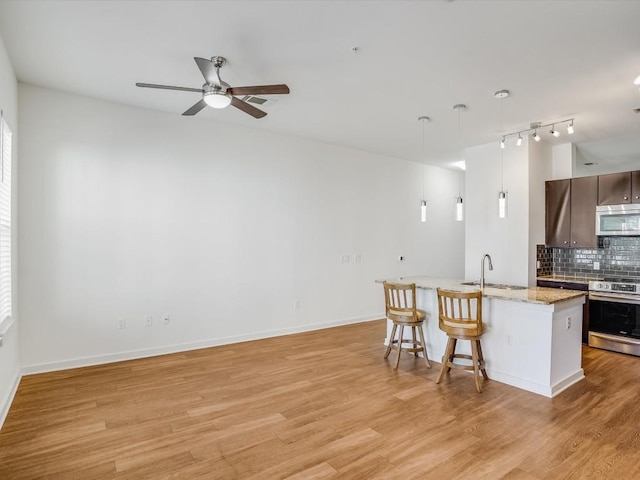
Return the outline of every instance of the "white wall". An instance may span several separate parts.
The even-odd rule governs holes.
[[[480,276],[482,256],[487,252],[492,257],[494,270],[489,272],[488,261],[485,270],[485,280],[490,283],[505,283],[519,285],[528,285],[529,231],[529,188],[528,157],[526,144],[520,147],[511,146],[503,150],[503,186],[508,195],[508,216],[502,220],[498,216],[498,194],[501,188],[501,150],[497,141],[489,144],[472,147],[465,149],[466,171],[466,187],[465,278],[469,280],[477,280]]]
[[[18,249],[17,234],[18,217],[16,216],[17,210],[17,199],[16,188],[18,172],[18,92],[17,81],[3,43],[0,38],[0,108],[13,134],[12,142],[13,160],[12,178],[13,182],[12,214],[13,230],[12,244],[13,248],[12,262],[14,267],[12,280],[13,286],[13,323],[7,330],[8,324],[0,325],[0,333],[4,332],[3,339],[3,344],[0,348],[0,428],[3,423],[16,390],[20,378],[18,324],[19,311],[17,299],[18,282],[17,269],[17,253]]]
[[[537,254],[537,244],[545,245],[545,182],[553,178],[553,163],[557,158],[554,154],[555,148],[543,141],[537,142],[531,141],[527,137],[529,173],[529,236],[528,285],[532,286],[536,285],[537,272],[536,268]]]
[[[464,267],[463,225],[454,222],[452,200],[457,192],[457,172],[426,166],[425,175],[430,217],[428,224],[419,223],[419,203],[422,193],[422,165],[329,145],[209,121],[153,112],[20,84],[19,92],[21,141],[20,204],[20,249],[21,360],[26,372],[41,371],[255,338],[379,317],[383,311],[382,289],[374,279],[409,274],[428,274],[461,277]],[[145,315],[153,315],[153,327],[143,327]],[[169,325],[160,324],[163,313],[171,314]],[[116,328],[121,318],[126,318],[126,329]],[[349,255],[349,263],[341,263],[341,255]],[[407,260],[399,264],[397,255],[404,255]]]
[[[576,167],[576,147],[572,142],[551,147],[551,170],[549,178],[546,180],[565,179],[575,177]],[[545,142],[530,142],[535,143],[543,144]]]
[[[466,201],[467,205],[465,255],[465,279],[476,280],[480,277],[481,257],[487,252],[492,256],[494,271],[488,271],[488,262],[484,269],[486,282],[536,286],[536,245],[544,242],[544,231],[545,180],[549,179],[552,169],[552,158],[551,147],[544,142],[536,143],[524,138],[523,146],[508,145],[503,151],[503,185],[508,194],[508,216],[503,219],[498,218],[497,200],[501,185],[501,154],[498,142],[468,148],[465,152],[466,164]]]

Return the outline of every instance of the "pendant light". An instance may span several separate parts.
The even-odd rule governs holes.
[[[506,218],[507,214],[507,194],[504,190],[503,181],[503,165],[504,161],[503,157],[504,141],[504,136],[500,143],[501,148],[500,151],[500,176],[501,188],[498,194],[498,218]],[[500,131],[503,132],[503,107],[502,103],[503,99],[509,96],[509,90],[500,90],[493,95],[500,100]]]
[[[462,173],[458,172],[458,197],[457,195],[456,200],[455,221],[464,221],[464,210],[463,199],[461,195],[461,174]],[[461,134],[460,115],[461,111],[466,110],[466,105],[462,104],[455,104],[453,109],[458,111],[458,150],[460,154],[460,160],[462,160],[461,138]]]
[[[423,162],[422,183],[422,198],[420,206],[421,218],[421,222],[426,222],[427,218],[427,203],[425,199],[425,165]],[[428,116],[421,116],[417,119],[422,122],[422,160],[424,163],[425,149],[425,123],[431,120]]]

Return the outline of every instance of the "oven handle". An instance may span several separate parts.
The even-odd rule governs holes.
[[[602,301],[620,303],[633,304],[635,305],[640,304],[640,299],[638,296],[632,295],[627,296],[623,295],[615,295],[617,296],[607,294],[603,295],[599,295],[596,293],[589,293],[589,301]]]
[[[640,340],[616,335],[607,334],[599,332],[590,331],[590,335],[606,340],[624,344],[636,346],[640,345]]]

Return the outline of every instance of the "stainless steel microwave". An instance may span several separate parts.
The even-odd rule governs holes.
[[[640,204],[624,204],[618,205],[596,206],[596,235],[601,236],[640,236]]]

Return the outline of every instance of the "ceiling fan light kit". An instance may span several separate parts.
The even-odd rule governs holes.
[[[221,80],[219,73],[220,68],[226,64],[226,58],[219,56],[214,56],[210,60],[198,57],[193,57],[206,82],[201,89],[194,88],[142,83],[136,83],[137,87],[196,92],[202,94],[202,98],[181,115],[186,116],[193,116],[207,106],[218,109],[223,109],[231,105],[256,118],[262,118],[268,114],[243,100],[248,96],[255,95],[284,94],[290,93],[288,86],[284,84],[237,87],[232,87],[227,83]],[[243,95],[243,99],[236,98],[235,95]]]
[[[210,107],[220,109],[225,108],[231,104],[231,95],[225,92],[212,90],[208,92],[204,92],[203,97],[204,102]]]

